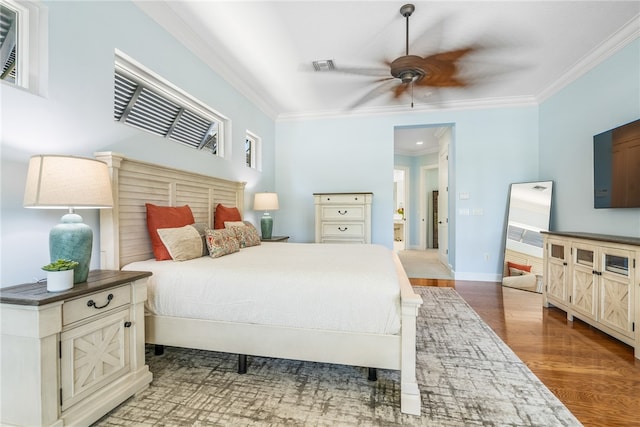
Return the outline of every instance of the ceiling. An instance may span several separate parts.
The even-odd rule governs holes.
[[[388,76],[384,63],[405,54],[405,19],[399,11],[404,1],[156,1],[134,0],[138,7],[164,27],[232,85],[274,119],[401,112],[414,110],[519,105],[536,104],[588,70],[640,34],[640,1],[414,1],[415,11],[410,18],[409,49],[411,54],[422,56],[472,45],[479,48],[460,60],[458,75],[473,84],[464,88],[415,88],[412,94],[393,99],[391,87],[399,80],[375,83],[382,76]],[[383,70],[381,75],[369,75],[313,71],[312,61],[332,59],[338,68],[374,68]],[[378,83],[385,85],[380,91],[372,91]]]

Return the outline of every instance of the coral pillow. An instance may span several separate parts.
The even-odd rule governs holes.
[[[511,262],[507,262],[507,266],[510,272],[512,268],[520,270],[524,272],[531,272],[532,265],[524,265]]]
[[[226,207],[222,204],[218,204],[215,211],[214,218],[214,229],[224,229],[225,227],[224,223],[228,221],[243,221],[239,211],[236,207]]]
[[[175,228],[193,224],[195,223],[192,211],[188,205],[180,207],[174,207],[158,206],[146,202],[147,226],[154,254],[156,260],[168,260],[173,259],[158,234],[157,229],[168,228]]]

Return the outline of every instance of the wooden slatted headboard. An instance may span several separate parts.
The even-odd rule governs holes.
[[[243,213],[245,183],[232,181],[125,158],[123,155],[111,152],[94,153],[97,159],[107,163],[111,174],[114,203],[113,209],[100,209],[100,229],[101,269],[119,269],[128,263],[154,258],[147,230],[145,203],[151,203],[161,206],[182,206],[186,204],[190,206],[196,222],[203,222],[213,226],[215,206],[220,203],[226,206],[235,206]]]

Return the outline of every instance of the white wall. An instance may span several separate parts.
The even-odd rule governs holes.
[[[28,159],[31,155],[51,153],[90,156],[96,151],[113,150],[135,158],[248,183],[245,203],[247,217],[255,222],[259,215],[251,211],[253,191],[274,188],[274,122],[235,90],[130,2],[92,1],[53,1],[44,3],[49,13],[49,46],[48,95],[41,97],[3,84],[1,93],[2,121],[1,131],[2,213],[0,221],[1,251],[1,286],[28,282],[45,276],[39,267],[49,262],[48,247],[48,232],[65,212],[23,209],[22,202]],[[114,52],[116,48],[231,119],[231,150],[224,159],[177,144],[113,121],[113,92]],[[263,173],[244,166],[244,139],[246,128],[263,138]],[[94,230],[94,249],[91,268],[99,268],[98,212],[89,210],[80,212],[85,220]]]
[[[640,237],[640,209],[594,209],[593,188],[593,136],[609,129],[640,118],[640,39],[636,40],[619,52],[542,104],[540,108],[540,168],[542,177],[555,180],[551,224],[551,230],[589,232],[636,237]]]

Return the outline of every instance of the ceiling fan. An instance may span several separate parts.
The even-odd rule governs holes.
[[[475,47],[471,46],[449,51],[440,52],[423,57],[409,54],[409,19],[416,7],[412,4],[405,4],[400,9],[400,13],[406,20],[405,55],[399,57],[390,62],[384,62],[392,76],[383,78],[377,81],[387,84],[391,81],[398,84],[392,87],[394,100],[399,98],[410,90],[412,99],[411,106],[413,108],[413,86],[420,87],[447,88],[454,87],[465,87],[470,84],[458,76],[458,61],[466,55],[474,51]],[[369,72],[355,68],[341,69],[334,65],[335,71],[371,75]],[[373,92],[379,92],[380,87],[376,86],[355,105],[363,102],[374,96]]]

